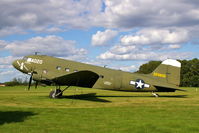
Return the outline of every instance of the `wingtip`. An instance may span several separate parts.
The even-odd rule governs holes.
[[[181,91],[185,91],[186,92],[188,90],[181,89],[177,89],[175,90]]]

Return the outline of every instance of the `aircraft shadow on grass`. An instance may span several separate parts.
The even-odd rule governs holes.
[[[96,93],[90,93],[86,94],[82,94],[74,95],[64,96],[61,98],[73,99],[84,100],[98,102],[111,102],[111,101],[103,99],[101,98],[107,98],[109,97],[118,98],[116,97],[121,98],[129,98],[133,97],[131,98],[136,97],[154,97],[152,96],[108,96],[96,95]],[[173,95],[175,96],[168,95],[164,95],[159,97],[175,98],[185,98],[188,96],[186,95]]]
[[[155,97],[151,95],[152,96],[139,96],[141,95],[137,96],[102,96],[98,95],[97,97],[116,97],[120,98],[119,97],[124,98],[128,98],[128,97],[130,98],[133,97],[131,98],[136,97]],[[164,99],[164,97],[171,98],[185,98],[188,96],[186,95],[172,95],[174,96],[168,95],[162,95],[158,97],[161,97],[159,98],[163,97]]]
[[[187,98],[187,95],[172,95],[174,96],[170,95],[164,95],[159,97],[172,98]]]
[[[74,95],[64,96],[61,98],[74,99],[85,100],[89,101],[100,102],[111,102],[111,101],[99,98],[101,96],[97,96],[96,93],[89,93],[87,94],[82,94]]]
[[[0,125],[2,125],[8,123],[9,123],[24,122],[26,118],[31,117],[29,116],[37,115],[31,112],[25,111],[0,111]]]

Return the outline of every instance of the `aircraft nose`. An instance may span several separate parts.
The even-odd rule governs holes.
[[[14,61],[13,60],[13,64],[12,62],[13,67],[20,71],[24,73],[28,73],[30,70],[30,66],[29,68],[28,64],[25,63],[24,60],[19,59]]]
[[[13,61],[12,65],[17,69],[19,69],[20,65],[18,61],[19,60],[14,60],[16,61]]]

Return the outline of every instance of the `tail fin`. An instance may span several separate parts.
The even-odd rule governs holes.
[[[168,60],[163,61],[151,74],[155,79],[165,81],[170,84],[172,84],[178,86],[179,86],[180,82],[180,77],[181,63],[176,60],[170,59],[166,59]]]

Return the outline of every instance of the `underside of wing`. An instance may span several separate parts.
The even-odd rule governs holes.
[[[56,84],[60,85],[75,86],[85,87],[92,88],[94,84],[95,84],[99,77],[99,75],[91,71],[78,71],[80,72],[76,72],[62,76],[54,78],[53,80]]]

